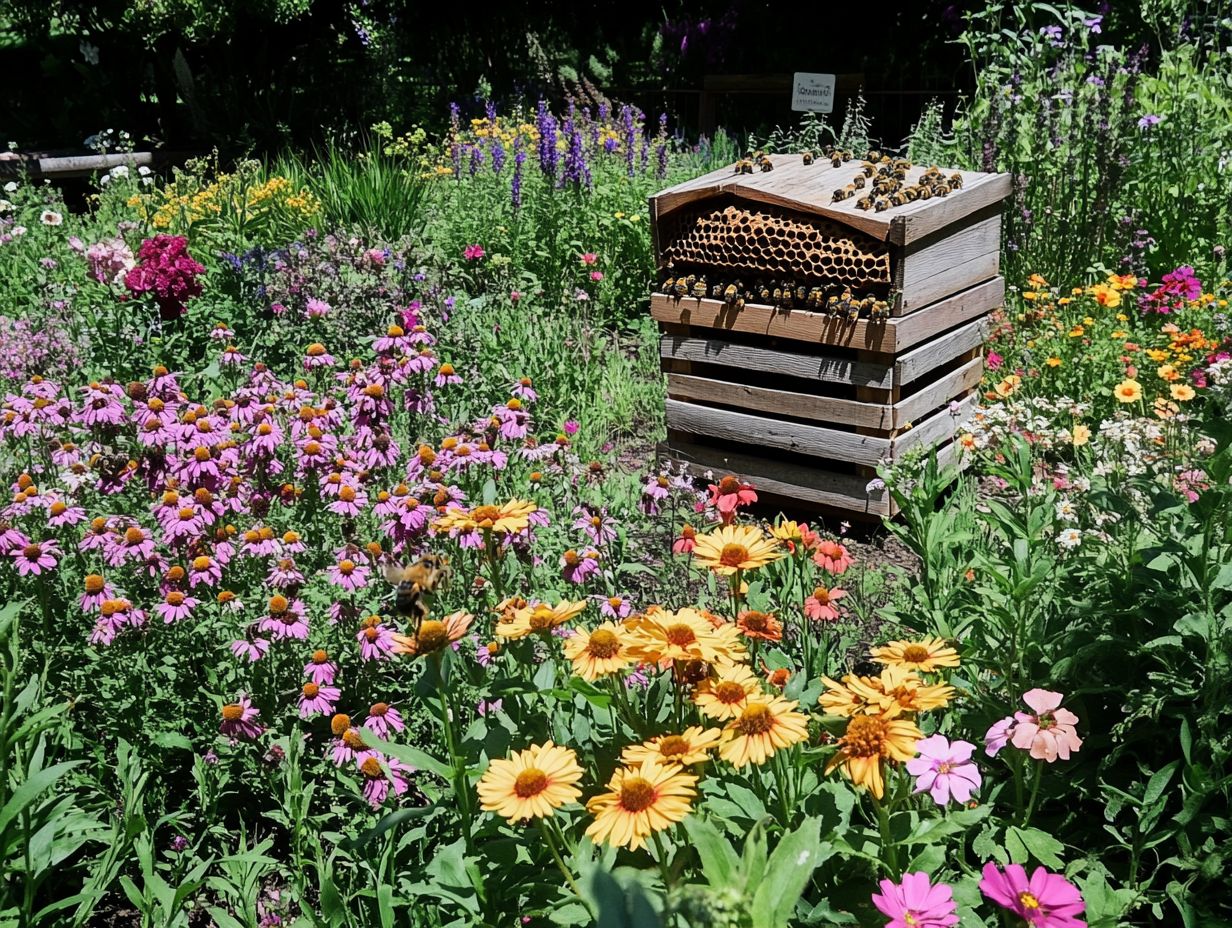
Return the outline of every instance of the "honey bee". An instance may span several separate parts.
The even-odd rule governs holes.
[[[869,194],[857,200],[854,206],[858,209],[866,211],[872,207],[873,203],[873,198]]]
[[[673,276],[668,276],[664,281],[661,288],[662,292],[670,295],[674,288],[677,279]]]
[[[806,305],[811,309],[821,309],[823,305],[823,292],[820,287],[813,287],[808,292]]]
[[[704,298],[708,291],[705,276],[695,279],[691,289],[692,296],[698,299]]]
[[[860,307],[858,303],[851,303],[847,309],[847,315],[846,317],[848,322],[855,322],[859,319],[860,311]]]
[[[896,191],[890,194],[889,198],[891,205],[895,207],[905,205],[908,201],[906,195],[900,191]]]
[[[932,187],[922,184],[917,187],[918,193],[918,198],[921,200],[926,200],[931,199],[933,192]]]
[[[781,287],[776,286],[772,292],[773,304],[778,305],[783,302],[783,291]]]
[[[874,201],[874,208],[875,212],[881,212],[887,210],[890,206],[890,202],[888,198],[884,196],[877,196]]]
[[[826,300],[825,309],[826,314],[837,315],[840,310],[840,300],[838,296],[834,295],[830,295]]]
[[[410,565],[386,564],[383,569],[385,580],[395,587],[394,608],[397,614],[413,618],[418,622],[423,620],[428,611],[423,595],[435,593],[438,588],[448,583],[452,573],[446,558],[430,554],[422,557]]]
[[[919,189],[915,186],[911,186],[903,189],[903,194],[909,202],[913,202],[919,198]]]
[[[687,295],[691,286],[692,278],[679,277],[674,281],[673,294],[679,299]]]
[[[724,303],[733,303],[739,294],[739,288],[733,283],[729,283],[723,291],[721,297]]]
[[[803,304],[807,301],[808,291],[805,285],[801,284],[796,287],[794,295],[796,303]]]
[[[879,150],[875,149],[870,149],[867,153],[867,160],[870,162],[877,162],[881,160],[883,156]]]
[[[757,295],[760,299],[762,303],[769,303],[771,298],[771,290],[765,284],[761,284],[757,292]]]
[[[833,192],[831,202],[840,202],[846,199],[846,193],[844,188],[836,188]]]
[[[735,174],[753,174],[753,162],[749,159],[739,159],[735,165]]]
[[[843,161],[839,154],[837,153],[832,156],[831,161],[832,168],[841,168]]]
[[[813,165],[815,158],[813,151],[804,151],[802,154],[802,163],[805,165]]]
[[[961,173],[955,172],[950,176],[948,181],[949,185],[952,190],[958,190],[962,188],[963,184],[963,179]]]

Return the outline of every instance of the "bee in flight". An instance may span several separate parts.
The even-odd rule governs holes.
[[[418,623],[426,617],[428,610],[424,598],[424,594],[432,594],[447,583],[452,574],[447,558],[428,553],[409,565],[389,564],[384,565],[385,580],[395,587],[394,608],[398,615],[410,617]]]

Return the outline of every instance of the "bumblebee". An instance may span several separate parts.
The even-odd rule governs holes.
[[[852,185],[855,189],[860,190],[865,189],[866,181],[864,174],[858,174],[853,178]]]
[[[837,152],[831,159],[831,164],[832,168],[841,168],[843,161]]]
[[[935,185],[933,189],[934,194],[939,197],[946,197],[951,191],[950,186],[943,182]]]
[[[662,292],[670,295],[674,288],[677,279],[673,276],[669,276],[662,282],[661,289]]]
[[[771,159],[767,156],[763,155],[758,162],[759,167],[762,172],[768,172],[773,170],[774,165]]]
[[[807,307],[811,309],[819,309],[823,308],[824,294],[820,287],[813,287],[808,291],[806,303]]]
[[[863,161],[861,169],[863,176],[868,177],[872,177],[877,171],[877,165],[870,161]]]
[[[739,159],[735,165],[735,174],[749,174],[753,173],[753,162],[748,159]]]
[[[889,305],[887,301],[881,300],[874,300],[869,312],[870,318],[874,320],[883,320],[889,317]]]
[[[894,191],[888,198],[892,206],[896,207],[905,205],[908,201],[906,195],[901,191]]]
[[[858,303],[852,303],[847,307],[846,317],[848,322],[856,322],[859,318],[860,312],[860,308]]]
[[[723,289],[721,297],[724,303],[733,303],[739,294],[739,289],[734,283],[730,283]]]
[[[873,207],[873,198],[867,194],[866,196],[862,197],[856,201],[855,206],[858,209],[866,211]]]
[[[933,195],[933,188],[923,184],[918,187],[918,198],[921,200],[929,200]]]
[[[874,208],[875,212],[881,212],[886,210],[890,207],[890,202],[888,198],[884,196],[877,196],[874,201]]]
[[[693,284],[691,291],[692,296],[698,299],[704,298],[708,292],[705,278],[704,276],[697,279]]]
[[[902,191],[908,202],[913,202],[919,198],[919,189],[915,186],[911,186],[906,188]]]
[[[883,157],[882,153],[876,149],[869,149],[867,153],[867,160],[870,162],[879,162]]]
[[[825,310],[826,314],[834,315],[838,314],[840,310],[840,300],[838,296],[835,295],[831,295],[826,299]]]
[[[846,199],[848,195],[845,188],[836,188],[833,192],[831,202],[840,202]]]
[[[805,285],[801,284],[796,287],[794,293],[795,301],[800,304],[804,304],[807,301],[808,291]]]
[[[432,594],[449,582],[452,572],[446,558],[430,554],[422,557],[410,565],[386,564],[383,569],[385,580],[395,586],[394,609],[398,615],[414,618],[418,623],[426,617],[428,610],[424,598],[425,594]]]
[[[762,284],[757,291],[757,295],[763,303],[769,303],[771,299],[771,290],[764,284]]]
[[[948,182],[949,185],[952,190],[958,190],[962,188],[963,184],[963,179],[961,173],[955,172],[949,177]]]
[[[673,294],[678,298],[682,298],[688,294],[692,282],[692,278],[678,277],[675,281],[673,288]]]
[[[813,165],[815,158],[813,151],[804,151],[802,154],[802,163],[805,165]]]

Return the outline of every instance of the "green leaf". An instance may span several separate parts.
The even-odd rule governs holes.
[[[1014,862],[1025,863],[1027,852],[1041,863],[1057,870],[1065,866],[1059,854],[1064,850],[1064,845],[1054,837],[1038,829],[1032,828],[1025,829],[1012,826],[1006,832],[1006,845]]]
[[[696,816],[689,816],[684,819],[683,824],[693,846],[700,858],[703,874],[711,885],[718,888],[734,885],[738,880],[738,873],[740,866],[740,858],[735,850],[710,821]]]
[[[213,919],[215,924],[219,928],[244,928],[244,926],[228,912],[216,906],[207,906],[207,910]]]
[[[798,901],[810,882],[813,870],[834,852],[830,846],[823,851],[820,842],[820,820],[812,818],[805,821],[797,830],[786,835],[777,845],[767,864],[765,879],[758,885],[754,894],[751,914],[754,928],[785,928],[794,911]]]
[[[742,857],[742,864],[741,868],[743,876],[742,884],[746,887],[756,886],[760,883],[765,873],[767,856],[767,842],[765,828],[766,818],[757,822],[748,833]]]
[[[386,741],[368,730],[360,729],[365,744],[417,769],[430,772],[445,779],[451,779],[455,773],[450,766],[432,757],[425,752],[412,746]]]
[[[318,852],[316,867],[318,875],[319,903],[321,915],[329,925],[336,926],[341,925],[345,919],[346,913],[342,898],[332,877],[333,863],[333,857],[327,866]]]
[[[31,775],[14,790],[9,800],[0,811],[0,833],[4,832],[9,824],[43,792],[51,787],[68,771],[80,765],[83,761],[72,761],[59,763],[37,771]]]
[[[748,817],[755,821],[766,816],[768,812],[761,800],[753,791],[738,783],[729,783],[726,788],[728,794]]]

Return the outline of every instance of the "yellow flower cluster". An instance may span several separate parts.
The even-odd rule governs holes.
[[[288,178],[276,175],[259,184],[252,184],[245,174],[220,173],[206,186],[187,189],[195,185],[181,177],[153,195],[135,194],[126,202],[157,229],[179,228],[185,230],[198,223],[219,218],[225,214],[237,217],[243,222],[258,220],[267,214],[278,213],[297,221],[310,222],[321,212],[321,205],[315,195],[305,187],[296,190]]]

